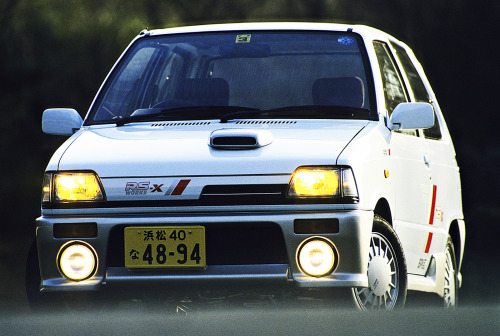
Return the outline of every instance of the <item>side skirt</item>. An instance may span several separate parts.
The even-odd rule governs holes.
[[[432,255],[432,259],[427,272],[425,276],[416,275],[412,274],[408,274],[408,290],[414,290],[435,293],[442,297],[444,296],[444,277],[446,256],[445,253],[437,253]]]

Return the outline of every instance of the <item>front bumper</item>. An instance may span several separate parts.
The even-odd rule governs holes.
[[[115,209],[57,210],[45,211],[41,217],[37,219],[37,240],[41,278],[41,291],[72,291],[93,290],[122,285],[128,286],[137,285],[141,287],[157,284],[195,286],[237,284],[256,285],[272,283],[278,285],[291,284],[300,287],[368,287],[367,272],[369,242],[373,219],[373,212],[361,210],[346,210],[338,205],[296,205],[292,206],[268,206],[222,209],[218,207],[185,209],[173,211],[169,209],[135,209],[119,210]],[[120,243],[123,239],[123,228],[129,226],[169,226],[198,225],[205,226],[208,231],[215,227],[224,227],[238,232],[240,226],[245,228],[271,226],[277,228],[282,242],[275,243],[283,246],[283,257],[260,258],[257,263],[252,263],[251,258],[240,264],[236,262],[220,262],[220,257],[211,264],[207,259],[207,266],[202,269],[193,270],[165,269],[129,269],[123,266],[123,247]],[[330,239],[338,250],[339,256],[339,263],[337,268],[332,274],[319,278],[308,276],[301,272],[296,261],[296,249],[307,237],[320,235]],[[99,263],[95,275],[87,280],[76,282],[66,279],[58,269],[56,260],[62,245],[71,240],[81,240],[91,245],[96,251]],[[317,220],[319,219],[337,219],[339,224],[338,232],[326,234],[316,233],[295,233],[294,222],[298,220]],[[54,225],[86,224],[97,223],[97,232],[94,237],[54,237]],[[269,247],[270,254],[282,253],[273,247],[272,241],[266,241],[264,236],[264,245]],[[253,244],[247,242],[241,246],[247,248]],[[212,248],[208,240],[207,251]],[[242,256],[247,252],[241,250]]]

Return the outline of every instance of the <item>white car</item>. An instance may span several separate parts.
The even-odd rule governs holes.
[[[42,116],[44,133],[71,136],[52,156],[44,176],[41,217],[36,220],[36,237],[27,266],[28,297],[33,301],[42,299],[45,292],[106,290],[116,285],[139,289],[158,284],[164,289],[181,283],[195,290],[209,284],[271,284],[286,287],[351,287],[355,304],[361,309],[403,307],[408,289],[429,292],[442,296],[445,306],[456,306],[465,238],[460,179],[454,148],[439,105],[419,63],[408,46],[387,34],[367,26],[314,23],[247,23],[185,27],[141,32],[126,49],[102,85],[84,120],[74,109],[47,109]]]

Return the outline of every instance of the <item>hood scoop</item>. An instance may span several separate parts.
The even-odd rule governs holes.
[[[220,129],[212,132],[209,140],[209,144],[212,148],[219,149],[231,149],[235,150],[242,149],[253,149],[262,147],[268,145],[273,142],[274,138],[272,133],[268,130],[238,129]]]

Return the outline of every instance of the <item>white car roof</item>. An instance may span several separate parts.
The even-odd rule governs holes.
[[[153,35],[175,34],[184,33],[210,32],[225,31],[254,30],[300,30],[323,31],[346,31],[351,30],[356,33],[358,33],[366,38],[374,38],[375,36],[396,39],[377,29],[363,25],[347,24],[323,23],[289,22],[260,22],[258,23],[239,23],[217,24],[190,26],[151,30],[146,33]],[[141,33],[144,34],[145,30]]]

